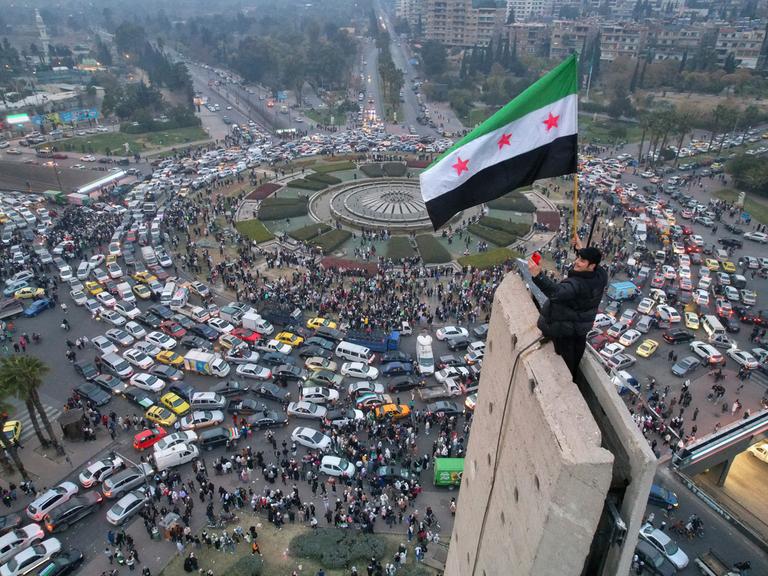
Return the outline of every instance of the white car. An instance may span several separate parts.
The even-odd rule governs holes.
[[[145,341],[138,341],[133,347],[143,352],[149,356],[154,358],[164,350],[156,345],[152,343]]]
[[[663,321],[666,321],[670,323],[679,323],[682,319],[680,315],[676,309],[670,306],[664,304],[657,306],[656,310],[658,318]]]
[[[126,318],[117,312],[113,310],[104,310],[101,315],[102,319],[106,322],[114,326],[121,327],[126,323]]]
[[[116,300],[109,292],[103,291],[96,295],[97,301],[103,306],[109,308],[113,308],[116,304]]]
[[[655,305],[656,304],[654,300],[650,298],[643,298],[638,305],[638,312],[642,314],[649,314]]]
[[[725,362],[725,359],[722,355],[716,348],[709,344],[701,341],[694,341],[690,343],[690,349],[698,356],[703,359],[709,364],[721,364]]]
[[[442,384],[449,379],[458,378],[461,382],[470,375],[469,369],[463,366],[451,366],[436,372],[435,377],[438,382]]]
[[[223,423],[224,419],[224,413],[219,410],[214,410],[212,411],[194,411],[181,419],[180,426],[182,430],[193,430],[199,428],[204,428],[217,425]]]
[[[296,427],[291,434],[291,439],[295,442],[310,449],[315,450],[325,451],[329,449],[332,441],[330,437],[315,429],[307,427]]]
[[[125,464],[118,455],[113,458],[104,458],[92,463],[81,472],[78,479],[83,488],[89,488],[94,486],[118,471],[124,468]]]
[[[6,563],[0,566],[0,576],[22,576],[30,573],[36,568],[46,562],[61,551],[61,542],[56,538],[49,538],[36,545],[27,548],[15,555]]]
[[[319,404],[331,403],[336,402],[339,398],[339,392],[336,390],[331,388],[319,386],[310,386],[301,388],[301,400],[312,403]]]
[[[106,518],[109,523],[113,525],[121,525],[126,522],[129,518],[140,511],[144,503],[149,497],[142,487],[129,493],[118,500],[106,514]]]
[[[686,568],[689,562],[689,558],[679,547],[676,542],[669,537],[666,532],[660,530],[655,528],[650,524],[645,524],[640,531],[640,538],[646,541],[663,555],[679,570]]]
[[[91,343],[94,347],[99,355],[104,355],[112,353],[117,353],[118,349],[113,342],[112,342],[105,336],[99,335],[91,339]]]
[[[124,346],[122,347],[130,346],[134,343],[135,339],[129,334],[125,331],[118,328],[114,328],[106,331],[105,336],[118,346]]]
[[[253,363],[239,364],[236,369],[237,374],[244,377],[259,380],[268,380],[272,378],[272,373],[270,369]]]
[[[120,266],[116,262],[112,262],[107,266],[107,270],[110,278],[114,279],[118,279],[123,276],[123,272]]]
[[[307,418],[323,419],[328,411],[324,406],[305,401],[301,401],[297,402],[292,402],[287,405],[287,414],[291,416]]]
[[[155,452],[163,451],[176,445],[182,443],[196,442],[198,438],[197,433],[190,430],[173,433],[161,439],[152,446]]]
[[[747,232],[742,236],[746,239],[750,240],[764,244],[768,243],[768,234],[760,232]]]
[[[768,464],[768,441],[763,441],[749,447],[747,450],[750,454],[762,461]]]
[[[227,354],[224,359],[227,362],[233,364],[256,364],[260,357],[259,353],[248,349],[241,348],[237,350],[231,350],[227,351]]]
[[[352,463],[344,459],[337,456],[328,456],[323,457],[321,461],[320,470],[321,472],[334,477],[353,477],[355,473],[355,465]]]
[[[27,516],[34,521],[38,522],[42,520],[44,516],[54,508],[66,502],[78,493],[79,489],[77,485],[66,480],[59,485],[39,495],[27,506],[26,511]]]
[[[46,534],[38,524],[31,523],[26,526],[9,532],[0,538],[0,564],[4,563],[20,552],[43,539]]]
[[[99,266],[105,259],[105,257],[101,254],[94,254],[96,255],[91,256],[89,260],[89,264],[92,270]]]
[[[617,354],[622,353],[626,347],[616,342],[612,342],[607,344],[601,349],[599,353],[603,358],[608,359]]]
[[[147,390],[153,392],[159,392],[163,390],[166,384],[166,382],[157,376],[145,373],[137,373],[132,376],[130,380],[130,384],[144,390]]]
[[[726,351],[728,356],[741,366],[749,370],[757,369],[759,367],[759,363],[753,355],[749,352],[737,349],[738,348],[732,348]]]
[[[84,306],[87,300],[87,295],[83,291],[79,290],[70,290],[70,295],[74,302],[78,306]]]
[[[615,322],[614,318],[604,313],[600,313],[596,315],[593,325],[594,328],[603,329],[611,326]]]
[[[341,365],[341,375],[359,379],[374,380],[379,377],[379,370],[365,363],[359,362],[347,362]]]
[[[293,349],[290,345],[286,344],[274,339],[272,339],[265,344],[262,348],[268,351],[272,351],[280,353],[286,355],[290,355]]]
[[[173,338],[161,332],[157,331],[152,331],[147,335],[145,339],[146,341],[159,347],[164,350],[173,350],[177,345],[177,341]]]
[[[141,310],[137,307],[135,303],[127,301],[122,300],[115,305],[115,311],[127,318],[132,320],[141,315]]]
[[[91,268],[87,261],[81,261],[77,268],[76,275],[77,279],[83,281],[87,279],[89,274],[90,274]]]
[[[452,326],[446,326],[441,328],[436,331],[436,338],[441,341],[450,338],[462,337],[467,338],[469,334],[468,330],[462,327]]]
[[[231,323],[221,318],[211,318],[207,323],[208,327],[209,326],[221,334],[228,334],[234,330],[235,328]]]
[[[695,303],[699,306],[703,307],[707,307],[709,304],[709,294],[706,289],[699,288],[693,292],[693,299]]]
[[[122,328],[127,332],[133,336],[137,340],[144,338],[147,334],[146,329],[136,322],[134,321],[130,321]]]
[[[381,384],[377,382],[361,381],[349,383],[348,390],[349,396],[354,397],[366,393],[385,394],[385,387]]]
[[[620,336],[619,343],[624,346],[628,347],[632,345],[640,339],[642,335],[638,330],[634,329],[629,329]]]

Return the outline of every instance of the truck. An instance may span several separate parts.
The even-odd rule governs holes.
[[[742,573],[730,569],[729,564],[724,561],[711,549],[710,550],[698,556],[694,561],[700,572],[705,576],[738,576]]]
[[[265,319],[258,313],[249,311],[244,314],[242,318],[242,327],[252,330],[266,336],[271,335],[274,331],[274,327],[270,322]]]
[[[452,486],[460,486],[464,468],[464,458],[435,458],[434,463],[434,477],[433,481],[435,486],[439,487]]]
[[[142,258],[146,265],[153,265],[157,264],[157,260],[153,246],[143,246],[141,249]]]
[[[305,321],[303,310],[291,305],[270,304],[263,307],[259,313],[261,317],[273,324],[277,324],[285,326],[290,325],[299,325],[304,326]]]
[[[230,371],[230,365],[224,361],[218,353],[213,353],[198,349],[193,349],[188,352],[184,358],[184,369],[201,374],[222,377],[226,377]]]
[[[627,281],[622,281],[618,282],[614,282],[610,284],[607,291],[607,295],[610,300],[621,301],[634,299],[640,292],[638,288],[634,283]]]
[[[382,353],[398,349],[399,345],[400,335],[399,331],[393,331],[388,333],[380,330],[373,330],[369,332],[360,330],[349,330],[344,338],[345,341],[369,348],[372,352]]]
[[[423,376],[434,374],[435,370],[434,361],[434,356],[432,348],[432,337],[424,331],[417,338],[416,352],[418,369],[419,373]]]
[[[0,301],[0,319],[4,319],[11,318],[19,314],[23,313],[24,307],[18,299],[12,298],[7,298]]]
[[[434,399],[449,398],[459,396],[463,393],[461,385],[454,378],[447,378],[443,383],[436,386],[425,387],[419,389],[420,398],[424,401],[430,401]]]

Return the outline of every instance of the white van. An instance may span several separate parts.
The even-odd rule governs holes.
[[[335,349],[335,356],[348,360],[352,362],[362,362],[369,364],[373,361],[374,355],[369,348],[359,345],[344,341],[341,341]]]
[[[222,410],[227,406],[227,401],[224,396],[211,392],[197,392],[191,395],[190,404],[193,410]]]
[[[161,451],[156,451],[153,455],[156,468],[160,471],[187,463],[195,459],[199,456],[199,451],[196,445],[184,443],[180,443]]]
[[[101,357],[102,364],[106,371],[121,379],[126,379],[131,377],[134,373],[134,371],[130,364],[122,357],[115,353],[108,353]]]
[[[715,315],[704,315],[702,322],[702,326],[710,339],[714,336],[719,335],[726,335],[726,331],[725,329],[719,320]]]
[[[184,287],[179,287],[175,292],[170,302],[170,308],[175,311],[177,311],[184,307],[188,302],[189,296],[189,292],[188,288]]]
[[[166,306],[170,305],[176,291],[176,285],[174,281],[169,281],[165,286],[161,294],[160,301],[161,305]]]

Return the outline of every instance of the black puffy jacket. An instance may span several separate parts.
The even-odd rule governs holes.
[[[537,325],[544,336],[555,338],[574,336],[586,336],[592,326],[607,283],[607,272],[598,265],[594,271],[578,272],[571,270],[567,278],[558,283],[541,274],[533,278],[534,282],[548,298],[542,307]]]

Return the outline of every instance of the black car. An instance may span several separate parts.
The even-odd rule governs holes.
[[[197,323],[189,317],[182,314],[174,314],[171,320],[179,324],[186,330],[190,329]]]
[[[102,494],[98,491],[92,491],[73,498],[61,505],[56,507],[44,516],[43,522],[49,533],[53,533],[63,531],[93,512],[98,508],[102,500]]]
[[[269,367],[275,367],[283,365],[292,365],[295,363],[295,359],[289,356],[276,352],[266,352],[259,358],[259,364]]]
[[[92,381],[104,390],[112,394],[118,394],[127,386],[118,378],[112,375],[106,374],[100,374]]]
[[[727,230],[733,234],[738,235],[743,235],[745,231],[741,228],[732,224],[728,223],[727,222],[724,226]]]
[[[743,246],[743,242],[741,239],[731,238],[719,238],[718,243],[725,247],[742,248]]]
[[[150,368],[149,373],[165,380],[168,381],[178,382],[184,379],[184,372],[168,365],[157,363]]]
[[[438,369],[443,369],[449,367],[459,366],[463,366],[465,363],[460,359],[451,354],[440,356],[438,363]]]
[[[128,389],[123,392],[123,396],[127,399],[145,410],[151,406],[157,403],[156,398],[144,391],[131,385]]]
[[[192,395],[198,391],[195,388],[188,384],[182,382],[178,382],[168,387],[168,391],[174,393],[188,401],[191,401]]]
[[[0,517],[0,536],[4,535],[12,530],[14,530],[20,527],[24,521],[20,515],[16,514],[8,514]]]
[[[196,442],[199,447],[208,450],[224,445],[230,440],[235,440],[232,429],[222,426],[215,427],[206,429],[198,433],[198,438]]]
[[[305,359],[311,357],[320,357],[326,359],[332,358],[332,352],[321,347],[316,345],[311,345],[307,346],[305,342],[305,345],[300,348],[299,353],[299,358]]]
[[[253,399],[248,398],[240,400],[234,400],[230,402],[227,408],[227,412],[243,416],[261,412],[266,408],[264,404]]]
[[[418,382],[413,378],[409,376],[401,376],[393,378],[388,382],[387,387],[388,392],[397,393],[410,390],[419,386]]]
[[[730,315],[726,318],[723,318],[722,321],[727,332],[732,333],[738,333],[740,330],[740,325],[739,318],[734,315]]]
[[[149,307],[148,311],[164,320],[167,320],[172,318],[174,314],[171,309],[163,305],[154,305]]]
[[[206,350],[212,350],[212,345],[210,341],[199,336],[190,334],[186,334],[186,335],[182,337],[180,341],[180,345],[188,349],[194,349],[194,348]]]
[[[194,335],[195,335],[210,341],[218,340],[219,334],[216,330],[209,326],[205,324],[198,323],[193,326],[188,331]]]
[[[481,340],[485,340],[487,336],[489,324],[485,323],[473,329],[472,332],[474,336]]]
[[[252,392],[257,395],[271,400],[275,400],[284,403],[289,402],[290,392],[279,386],[271,382],[260,382],[256,387],[252,388]]]
[[[446,339],[448,348],[452,351],[463,350],[467,348],[471,342],[468,338],[460,336],[456,336],[458,337]]]
[[[285,331],[290,332],[299,336],[305,339],[311,338],[314,334],[312,330],[300,325],[289,324],[285,326]]]
[[[660,576],[673,576],[677,573],[677,569],[673,563],[662,554],[662,553],[649,543],[642,539],[638,541],[635,552],[638,557],[644,562],[644,568],[652,574]]]
[[[99,371],[94,363],[90,361],[81,361],[74,364],[75,371],[86,380],[91,381],[99,375]]]
[[[429,404],[425,407],[428,413],[443,414],[447,416],[454,416],[462,414],[462,410],[456,402],[441,400]]]
[[[391,362],[411,362],[412,360],[411,356],[403,351],[397,350],[389,351],[385,352],[381,359],[381,364],[385,364]]]
[[[331,328],[325,326],[321,326],[315,331],[316,335],[325,339],[333,340],[333,341],[338,343],[344,339],[344,335],[341,331]]]
[[[675,329],[664,333],[663,337],[665,341],[671,344],[675,344],[687,342],[691,341],[695,339],[695,335],[688,331],[681,329]]]
[[[336,343],[332,340],[317,335],[309,338],[304,342],[304,346],[318,346],[323,349],[328,351],[332,351],[336,347]]]
[[[143,312],[135,318],[136,321],[150,328],[158,330],[163,320],[158,316],[149,312]]]
[[[264,429],[284,426],[288,424],[288,420],[284,414],[273,411],[266,410],[246,417],[246,422],[249,427],[259,429]]]
[[[306,371],[296,366],[286,364],[282,364],[272,369],[273,379],[289,382],[292,381],[302,381],[307,379],[308,375]]]
[[[353,423],[360,419],[361,411],[353,408],[339,408],[328,410],[326,413],[324,421],[333,426],[345,426],[348,424]]]
[[[249,391],[250,387],[240,381],[232,380],[226,380],[226,381],[218,383],[212,387],[210,391],[226,397],[240,396]]]
[[[90,401],[97,406],[101,406],[106,404],[110,401],[112,396],[94,383],[89,382],[85,382],[76,386],[74,390],[78,395]]]
[[[410,471],[406,468],[398,466],[381,466],[377,471],[377,476],[387,483],[393,483],[398,480],[403,481],[410,481],[413,477]]]
[[[71,548],[66,551],[61,553],[41,567],[37,574],[39,576],[65,576],[72,573],[81,565],[84,559],[83,554],[79,549]]]

